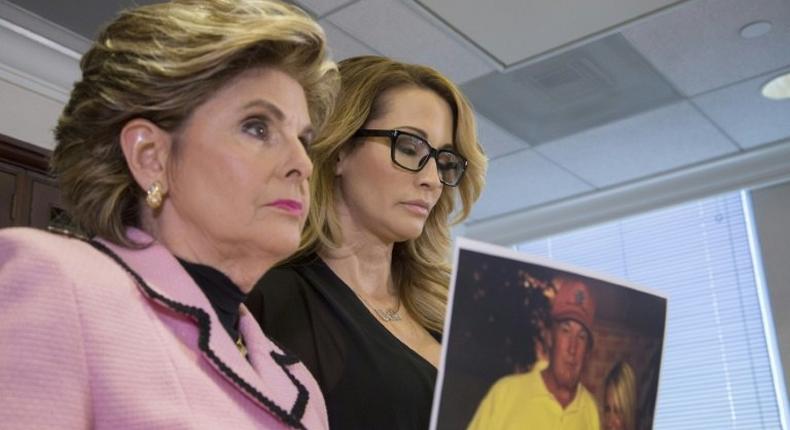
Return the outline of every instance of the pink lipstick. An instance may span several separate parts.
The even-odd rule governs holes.
[[[301,215],[303,211],[303,206],[301,202],[295,200],[285,199],[278,199],[268,205],[282,210],[290,214],[295,215]]]

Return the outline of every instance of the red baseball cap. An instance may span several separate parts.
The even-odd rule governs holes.
[[[575,320],[584,326],[590,335],[592,335],[592,327],[594,319],[595,309],[595,303],[587,285],[580,280],[564,278],[554,278],[553,283],[558,290],[552,304],[551,315],[553,319],[557,321],[569,319]]]

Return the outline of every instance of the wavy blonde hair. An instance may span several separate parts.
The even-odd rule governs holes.
[[[613,390],[613,394],[616,406],[619,408],[625,428],[629,430],[636,430],[637,408],[637,397],[636,376],[632,367],[627,363],[623,361],[619,361],[613,367],[605,379],[604,400],[606,403],[607,393],[608,390]]]
[[[487,161],[477,138],[474,115],[469,103],[457,86],[437,71],[429,67],[402,63],[384,57],[364,56],[345,60],[339,63],[341,87],[336,106],[324,130],[311,147],[314,168],[311,184],[311,194],[313,202],[302,238],[302,245],[293,260],[310,253],[337,248],[343,240],[335,205],[335,166],[340,152],[349,145],[354,145],[352,135],[366,123],[383,114],[384,110],[382,94],[391,89],[402,87],[415,86],[433,91],[450,105],[453,116],[454,147],[468,160],[468,167],[458,187],[445,187],[438,202],[427,219],[423,232],[418,238],[395,244],[392,257],[392,271],[403,304],[422,326],[430,330],[442,331],[450,273],[447,260],[450,243],[449,225],[463,221],[468,216],[483,187]],[[456,195],[461,201],[460,210],[456,210]]]
[[[170,132],[176,131],[188,118],[195,109],[241,72],[256,67],[271,67],[280,69],[298,81],[304,89],[313,126],[319,131],[333,105],[339,82],[336,65],[328,59],[324,32],[315,21],[298,8],[270,0],[177,0],[171,2],[135,8],[123,12],[101,32],[94,44],[81,60],[82,79],[76,83],[55,130],[57,145],[53,154],[52,167],[77,229],[87,236],[99,236],[119,244],[134,246],[125,236],[126,226],[139,226],[143,193],[129,172],[119,141],[119,133],[127,122],[136,118],[143,118]]]

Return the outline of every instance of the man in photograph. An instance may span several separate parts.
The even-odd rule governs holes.
[[[560,276],[551,280],[557,289],[551,310],[551,325],[548,336],[549,367],[535,367],[528,373],[506,376],[497,381],[484,398],[468,428],[472,430],[497,430],[518,429],[553,430],[558,429],[577,430],[598,430],[600,426],[597,405],[592,395],[581,383],[581,375],[587,360],[591,357],[595,303],[587,285],[581,278]]]

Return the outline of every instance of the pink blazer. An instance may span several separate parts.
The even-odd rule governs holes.
[[[270,429],[293,428],[322,429],[328,428],[324,400],[315,381],[303,365],[272,343],[261,331],[255,320],[243,308],[239,328],[247,346],[249,362],[243,357],[219,321],[203,293],[168,250],[157,243],[137,251],[101,241],[95,246],[83,241],[30,229],[0,229],[0,426],[4,429],[81,429]],[[129,238],[146,243],[152,239],[139,230],[130,229]]]

